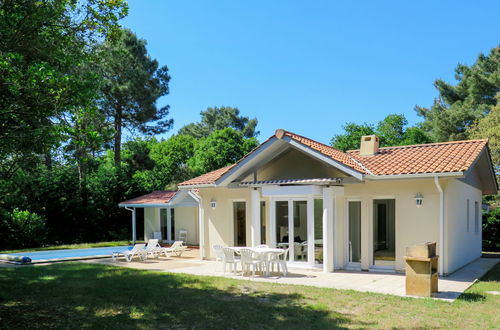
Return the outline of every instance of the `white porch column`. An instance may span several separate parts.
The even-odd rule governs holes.
[[[290,262],[296,261],[295,260],[295,239],[294,226],[293,205],[293,201],[289,201],[291,202],[288,202],[288,228],[289,248],[289,258]]]
[[[132,213],[132,241],[134,245],[136,242],[136,208],[133,208]]]
[[[269,198],[269,207],[268,205],[269,213],[269,218],[268,216],[269,221],[268,228],[269,226],[269,231],[270,239],[268,243],[268,245],[274,248],[276,247],[276,236],[277,238],[276,231],[277,231],[276,226],[276,219],[275,202],[273,198]]]
[[[334,200],[333,189],[330,187],[324,187],[323,190],[323,259],[323,272],[333,272],[334,268],[334,235],[333,231],[334,213]]]
[[[170,244],[172,241],[172,233],[171,235],[172,229],[171,212],[171,208],[167,208],[166,210],[167,216],[167,235],[166,239]]]
[[[307,248],[308,264],[314,267],[315,261],[315,234],[314,230],[315,226],[314,211],[314,198],[308,198],[307,203],[307,238],[308,244]]]
[[[260,192],[257,188],[253,188],[250,195],[251,215],[251,243],[253,247],[257,246],[257,245],[261,244],[261,229],[260,206]]]
[[[203,259],[205,258],[205,233],[204,216],[203,201],[201,197],[199,197],[199,213],[198,217],[199,223],[199,242],[200,258]]]

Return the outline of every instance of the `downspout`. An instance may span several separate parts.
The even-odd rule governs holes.
[[[134,245],[136,242],[136,208],[131,208],[125,207],[125,209],[131,211],[132,213],[132,241]]]
[[[440,234],[439,241],[439,274],[442,275],[444,274],[444,236],[445,238],[444,231],[444,193],[442,188],[439,182],[439,177],[435,175],[434,180],[435,184],[439,192],[440,196],[440,198],[439,225]]]
[[[203,260],[205,257],[205,250],[204,252],[205,244],[204,240],[205,236],[204,225],[203,217],[204,217],[202,204],[202,200],[201,196],[198,195],[189,191],[189,195],[198,203],[198,214],[199,220],[198,218],[199,226],[199,240],[200,254],[200,258]]]

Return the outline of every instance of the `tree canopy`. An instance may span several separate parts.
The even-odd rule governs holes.
[[[256,118],[251,119],[248,117],[240,115],[240,112],[238,108],[220,106],[222,107],[210,107],[200,113],[201,117],[201,121],[197,123],[192,123],[185,126],[179,130],[178,134],[183,135],[189,135],[198,138],[208,137],[212,132],[229,127],[241,132],[245,138],[257,137],[259,133],[256,128],[258,122]]]
[[[144,134],[154,134],[163,133],[169,130],[173,123],[173,119],[167,117],[169,113],[169,106],[157,107],[157,100],[169,92],[168,84],[170,79],[167,66],[159,67],[158,62],[149,56],[146,47],[146,41],[137,37],[133,32],[127,29],[118,30],[116,39],[107,40],[99,50],[101,60],[101,68],[104,78],[100,105],[106,115],[113,124],[114,128],[114,142],[115,164],[119,165],[121,161],[121,151],[122,129],[126,127]]]
[[[474,64],[469,66],[460,63],[455,70],[456,86],[440,79],[436,80],[434,84],[439,93],[430,108],[416,106],[415,110],[424,120],[422,127],[434,141],[462,140],[468,138],[467,128],[474,122],[486,116],[497,102],[495,96],[500,90],[500,46],[492,49],[488,55],[480,54]]]
[[[417,144],[432,142],[418,126],[407,127],[408,123],[404,115],[392,114],[379,121],[376,127],[374,125],[365,123],[363,124],[348,123],[343,126],[344,133],[336,135],[331,139],[331,145],[336,148],[343,151],[349,150],[358,149],[360,145],[361,137],[365,135],[378,135],[380,139],[380,147]]]

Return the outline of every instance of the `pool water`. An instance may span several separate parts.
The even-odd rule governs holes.
[[[34,262],[50,261],[67,260],[72,260],[85,259],[95,257],[111,257],[113,252],[120,252],[132,248],[132,246],[114,246],[112,247],[102,247],[96,248],[76,249],[54,250],[42,251],[30,252],[10,253],[7,255],[16,256],[23,256],[28,257]]]

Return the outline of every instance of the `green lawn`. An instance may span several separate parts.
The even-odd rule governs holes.
[[[207,328],[220,329],[304,328],[313,329],[340,328],[386,328],[417,327],[472,328],[481,329],[498,327],[500,323],[500,297],[484,293],[489,290],[500,291],[500,264],[466,292],[462,298],[453,303],[428,299],[403,298],[394,296],[301,286],[284,285],[236,280],[218,277],[198,277],[75,262],[41,266],[25,266],[12,268],[0,267],[0,328],[72,328],[125,329],[136,328],[145,329],[160,328],[203,329]]]
[[[133,244],[129,241],[112,241],[110,242],[86,243],[75,244],[59,245],[51,246],[36,248],[28,248],[24,249],[10,250],[0,251],[0,254],[5,253],[13,253],[30,251],[43,251],[50,250],[73,249],[81,249],[88,248],[103,247],[120,246]]]

